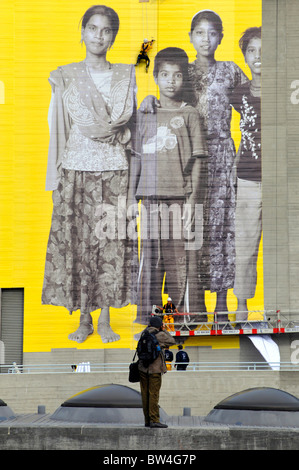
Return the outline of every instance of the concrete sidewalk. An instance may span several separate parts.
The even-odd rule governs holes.
[[[30,414],[28,415],[20,415],[0,422],[0,450],[98,450],[117,451],[119,456],[119,450],[130,451],[176,451],[182,455],[184,451],[219,450],[299,450],[299,428],[274,427],[227,425],[221,425],[204,422],[204,417],[186,416],[171,416],[167,418],[168,429],[154,429],[146,428],[142,425],[129,425],[74,423],[53,420],[49,414]]]

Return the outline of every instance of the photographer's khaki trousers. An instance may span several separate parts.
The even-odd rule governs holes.
[[[162,373],[156,373],[150,374],[140,371],[140,384],[142,400],[143,410],[145,420],[145,424],[149,424],[151,422],[159,422],[159,394],[162,382]]]

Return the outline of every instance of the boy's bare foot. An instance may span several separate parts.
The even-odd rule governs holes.
[[[78,328],[74,333],[69,334],[68,339],[69,337],[69,340],[75,341],[79,343],[83,343],[86,339],[87,337],[93,333],[94,329],[92,324],[88,323],[81,323]]]
[[[105,343],[117,341],[120,339],[120,335],[116,334],[112,329],[110,326],[109,322],[103,321],[99,321],[98,324],[98,333],[101,337],[102,342]]]

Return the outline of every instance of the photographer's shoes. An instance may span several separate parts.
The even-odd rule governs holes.
[[[167,428],[169,427],[165,424],[158,422],[151,422],[150,424],[150,428]]]

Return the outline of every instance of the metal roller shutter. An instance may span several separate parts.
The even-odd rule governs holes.
[[[0,336],[1,340],[4,344],[5,351],[4,354],[4,364],[11,364],[14,362],[21,365],[23,361],[23,322],[24,300],[24,289],[20,288],[13,288],[11,289],[1,289],[1,325]]]

